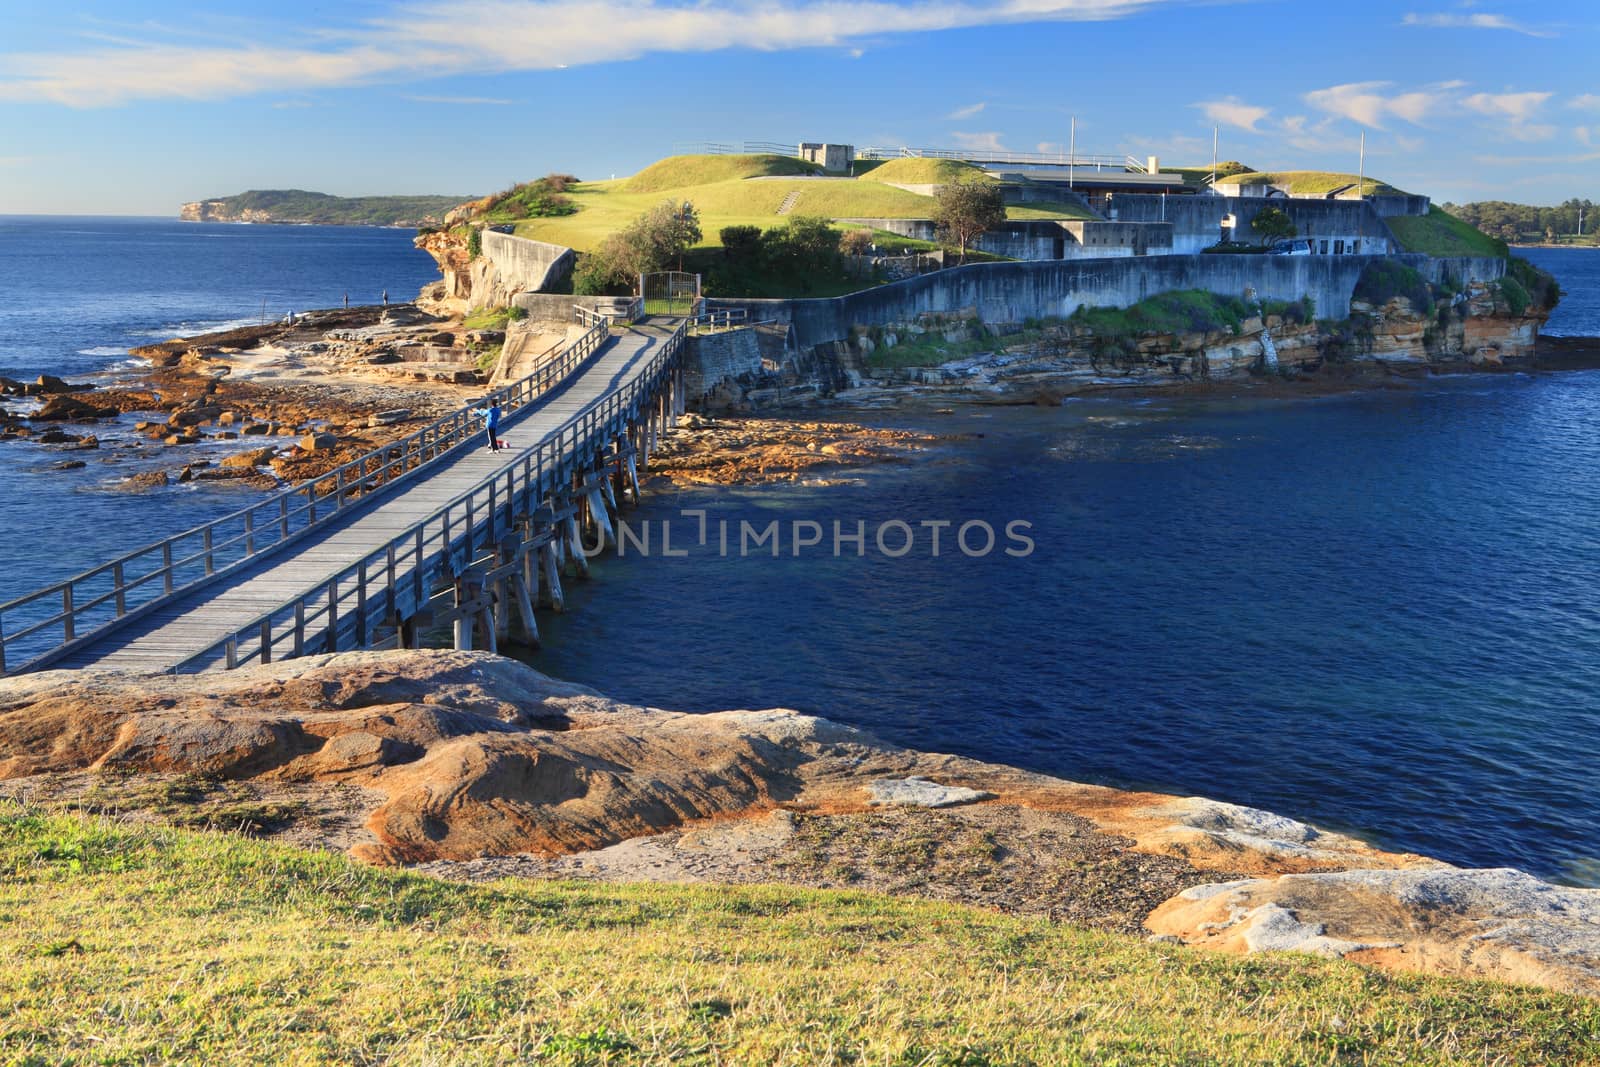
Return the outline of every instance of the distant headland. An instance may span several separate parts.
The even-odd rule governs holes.
[[[471,197],[438,195],[339,197],[319,192],[291,190],[254,190],[231,196],[182,204],[179,216],[183,221],[416,227],[438,224],[447,211]]]

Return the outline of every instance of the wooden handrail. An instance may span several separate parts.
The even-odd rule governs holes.
[[[464,407],[300,485],[280,490],[246,507],[122,555],[106,563],[0,604],[0,674],[20,672],[102,632],[117,621],[145,612],[218,574],[226,573],[343,514],[347,507],[370,500],[376,491],[389,488],[449,454],[477,436],[477,422]],[[610,332],[598,323],[531,374],[485,395],[510,412],[516,411],[555,386],[597,351]],[[28,650],[23,663],[10,653],[20,642],[54,626],[61,627],[58,641]],[[221,560],[220,554],[244,541],[244,551]],[[179,580],[181,571],[198,563],[200,573]],[[145,587],[158,576],[162,588],[152,596]],[[6,625],[7,616],[24,618],[21,628]],[[39,620],[38,613],[54,609],[55,613]],[[134,590],[144,592],[142,599],[128,596]]]
[[[534,504],[548,494],[565,467],[621,433],[679,363],[688,323],[680,323],[644,371],[629,383],[586,406],[507,471],[496,472],[306,593],[254,618],[174,666],[174,672],[201,670],[220,660],[229,667],[296,656],[308,648],[339,649],[338,619],[353,614],[354,639],[359,646],[371,626],[369,614],[374,604],[390,607],[409,594],[413,610],[423,607],[428,571],[448,569],[459,553],[470,566],[477,546],[491,540],[503,513],[508,526],[513,515],[531,512]],[[311,631],[324,619],[327,629],[321,635]]]

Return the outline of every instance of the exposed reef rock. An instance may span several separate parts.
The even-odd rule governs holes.
[[[1600,994],[1600,890],[1562,889],[1512,869],[1468,870],[1444,868],[1421,870],[1359,870],[1292,875],[1188,888],[1157,910],[1146,922],[1151,930],[1209,948],[1238,953],[1276,950],[1309,952],[1425,972],[1486,977],[1546,986],[1568,992]]]
[[[450,874],[585,873],[585,863],[619,877],[652,877],[647,868],[734,881],[782,878],[798,852],[832,855],[829,866],[846,863],[850,845],[898,833],[970,835],[1009,876],[993,886],[963,846],[960,871],[945,882],[887,886],[1006,907],[1015,906],[1130,930],[1148,913],[1155,933],[1229,951],[1308,949],[1395,967],[1537,982],[1565,989],[1600,993],[1600,891],[1557,889],[1515,872],[1460,871],[1420,857],[1390,853],[1268,813],[1221,803],[1088,786],[967,759],[901,749],[829,720],[783,710],[687,714],[626,705],[486,653],[419,651],[321,656],[203,676],[140,675],[113,671],[51,672],[0,680],[0,778],[8,795],[39,797],[65,779],[120,781],[144,775],[182,775],[349,800],[352,825],[339,844],[370,863],[421,863]],[[1086,848],[1066,872],[1016,860],[1041,848]]]

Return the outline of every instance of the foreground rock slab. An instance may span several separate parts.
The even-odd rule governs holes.
[[[973,760],[900,748],[830,720],[781,709],[690,714],[624,704],[486,652],[350,652],[199,676],[144,675],[114,671],[49,672],[0,680],[0,796],[71,799],[71,790],[153,776],[183,776],[319,807],[341,826],[322,825],[320,843],[376,864],[414,864],[451,877],[541,876],[851,885],[1042,914],[1131,932],[1141,928],[1220,951],[1311,950],[1392,967],[1535,982],[1569,990],[1600,993],[1600,891],[1560,890],[1515,872],[1461,872],[1423,857],[1393,853],[1259,810],[1207,800],[1089,786]]]
[[[1600,995],[1600,890],[1556,887],[1513,869],[1465,870],[1443,867],[1407,870],[1357,870],[1254,879],[1188,888],[1157,909],[1146,922],[1150,930],[1209,948],[1236,953],[1284,950],[1347,958],[1406,970],[1485,977],[1546,986],[1564,991]]]

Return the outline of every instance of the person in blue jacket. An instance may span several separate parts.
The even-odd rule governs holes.
[[[485,401],[484,406],[473,409],[473,414],[485,417],[489,449],[493,451],[500,451],[500,445],[498,434],[498,429],[501,417],[501,408],[498,401]]]

